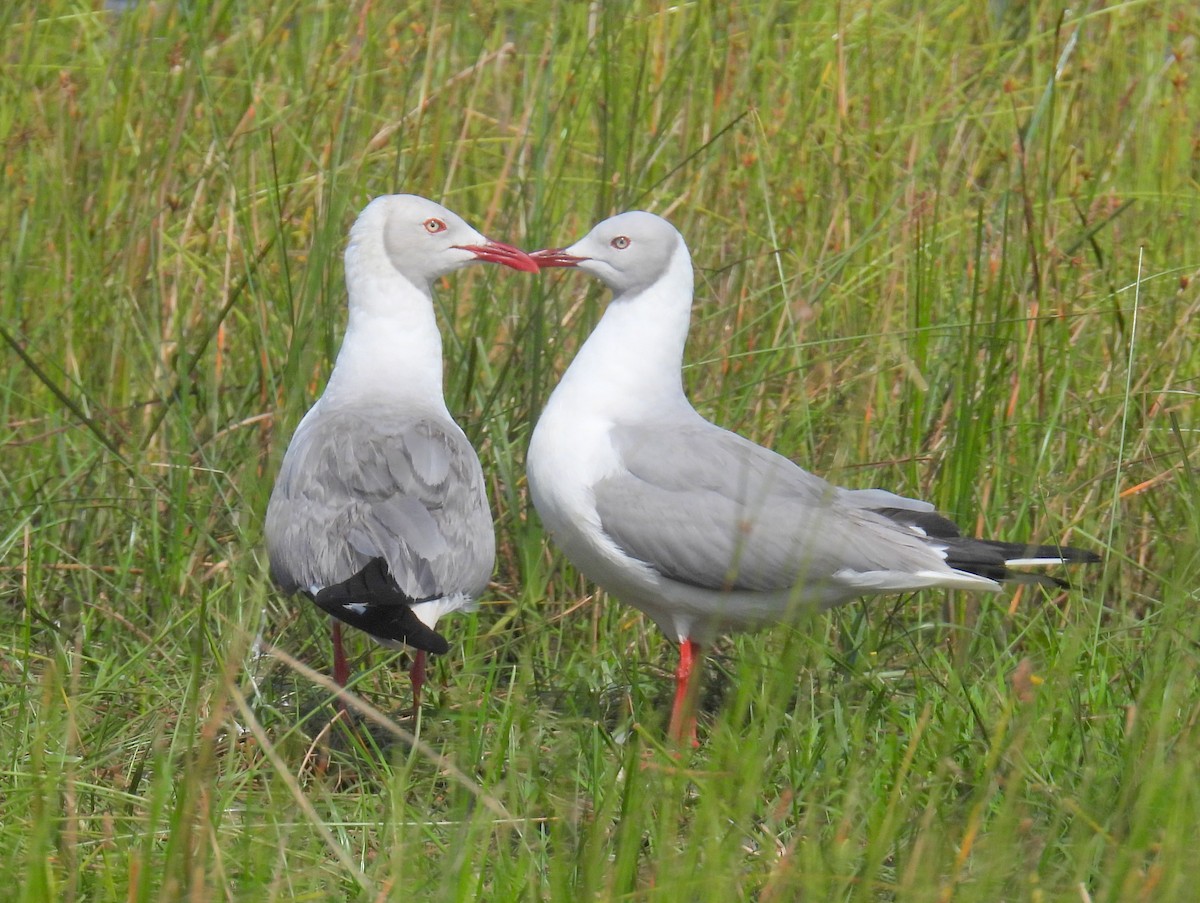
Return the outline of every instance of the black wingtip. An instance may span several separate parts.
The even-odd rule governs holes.
[[[1024,545],[1017,543],[1007,543],[996,541],[985,541],[994,548],[1002,552],[1007,560],[1030,559],[1058,559],[1061,564],[1075,565],[1094,564],[1103,562],[1103,557],[1093,551],[1074,547],[1054,545]]]
[[[1014,563],[1019,567],[1030,565],[1080,565],[1100,563],[1103,559],[1096,552],[1065,546],[1037,545],[963,538],[950,538],[943,540],[946,544],[946,562],[951,567],[1002,582],[1012,582],[1069,589],[1073,584],[1056,576],[1043,573],[1014,569]]]
[[[946,547],[946,563],[951,567],[998,581],[1013,582],[1069,589],[1072,583],[1051,575],[1014,570],[1009,567],[1009,562],[1025,559],[1042,559],[1041,564],[1085,565],[1103,562],[1102,556],[1090,550],[1066,546],[1026,544],[964,537],[954,522],[935,512],[914,511],[901,508],[885,507],[872,510],[898,523],[918,530],[931,539],[944,543]]]
[[[410,609],[405,609],[409,616],[396,631],[397,635],[392,638],[400,641],[416,649],[432,654],[439,655],[446,654],[450,649],[450,644],[446,638],[420,621]]]
[[[411,607],[418,601],[401,592],[391,577],[382,558],[374,558],[355,575],[340,583],[326,587],[311,597],[316,605],[335,618],[381,641],[402,643],[413,648],[433,654],[445,654],[451,647],[446,639],[419,619]]]

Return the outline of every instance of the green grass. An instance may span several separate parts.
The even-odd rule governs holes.
[[[3,9],[0,441],[0,867],[11,900],[911,900],[1192,900],[1200,820],[1199,407],[1200,133],[1199,15],[1190,2],[1094,4],[1063,15],[1054,3],[634,4],[309,4],[151,3],[116,15],[82,3],[9,4]],[[880,485],[928,497],[974,532],[1090,546],[1106,555],[1069,593],[884,598],[718,645],[707,660],[701,749],[678,760],[662,741],[674,648],[635,612],[600,594],[547,545],[524,488],[523,460],[532,421],[605,301],[585,277],[470,268],[440,287],[448,402],[481,452],[497,524],[499,562],[481,613],[447,624],[454,650],[436,663],[431,696],[414,722],[401,659],[356,638],[356,690],[371,707],[354,733],[330,725],[328,624],[311,605],[275,594],[266,578],[260,523],[290,430],[323,386],[344,325],[341,255],[348,224],[372,194],[409,190],[443,201],[491,235],[531,248],[573,241],[604,215],[638,206],[667,215],[689,239],[699,284],[685,380],[701,412],[848,486]]]

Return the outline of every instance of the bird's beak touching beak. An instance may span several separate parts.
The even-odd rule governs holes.
[[[576,256],[568,253],[565,248],[550,248],[533,252],[529,255],[541,268],[560,267],[575,267],[589,258]]]
[[[535,273],[539,271],[539,265],[529,255],[515,247],[499,242],[489,240],[480,245],[469,245],[457,246],[461,249],[473,253],[478,260],[486,262],[501,264],[520,271]]]

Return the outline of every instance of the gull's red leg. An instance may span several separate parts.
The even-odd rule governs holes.
[[[426,667],[427,655],[424,650],[417,650],[414,654],[410,674],[413,692],[413,709],[415,714],[419,709],[422,689],[426,678]]]
[[[689,638],[684,638],[680,645],[680,660],[676,675],[676,693],[668,733],[671,740],[680,746],[686,741],[694,748],[699,746],[696,730],[695,707],[701,669],[698,661],[702,653],[702,646]]]
[[[342,639],[341,622],[333,618],[332,633],[334,652],[334,679],[340,686],[345,687],[349,679],[349,670]]]

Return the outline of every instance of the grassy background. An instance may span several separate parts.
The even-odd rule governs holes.
[[[3,6],[0,444],[0,874],[11,900],[1193,900],[1200,825],[1200,497],[1197,492],[1200,110],[1196,9],[1191,2],[923,4],[887,2],[711,4],[215,2],[101,8],[77,2]],[[414,721],[401,660],[356,638],[356,691],[372,708],[354,735],[330,726],[328,625],[312,606],[276,595],[266,579],[260,527],[275,469],[294,424],[321,389],[344,325],[341,255],[347,228],[368,197],[394,190],[438,198],[493,236],[531,248],[572,241],[604,215],[639,206],[669,216],[688,238],[699,270],[686,382],[700,411],[849,486],[881,485],[930,498],[974,532],[1095,547],[1107,557],[1068,593],[886,598],[719,645],[708,658],[702,749],[678,761],[660,743],[675,649],[635,612],[603,597],[547,546],[524,489],[523,458],[532,420],[605,301],[584,277],[470,268],[440,289],[448,402],[482,453],[501,545],[494,585],[480,614],[447,625],[455,648],[435,666],[431,697]]]

